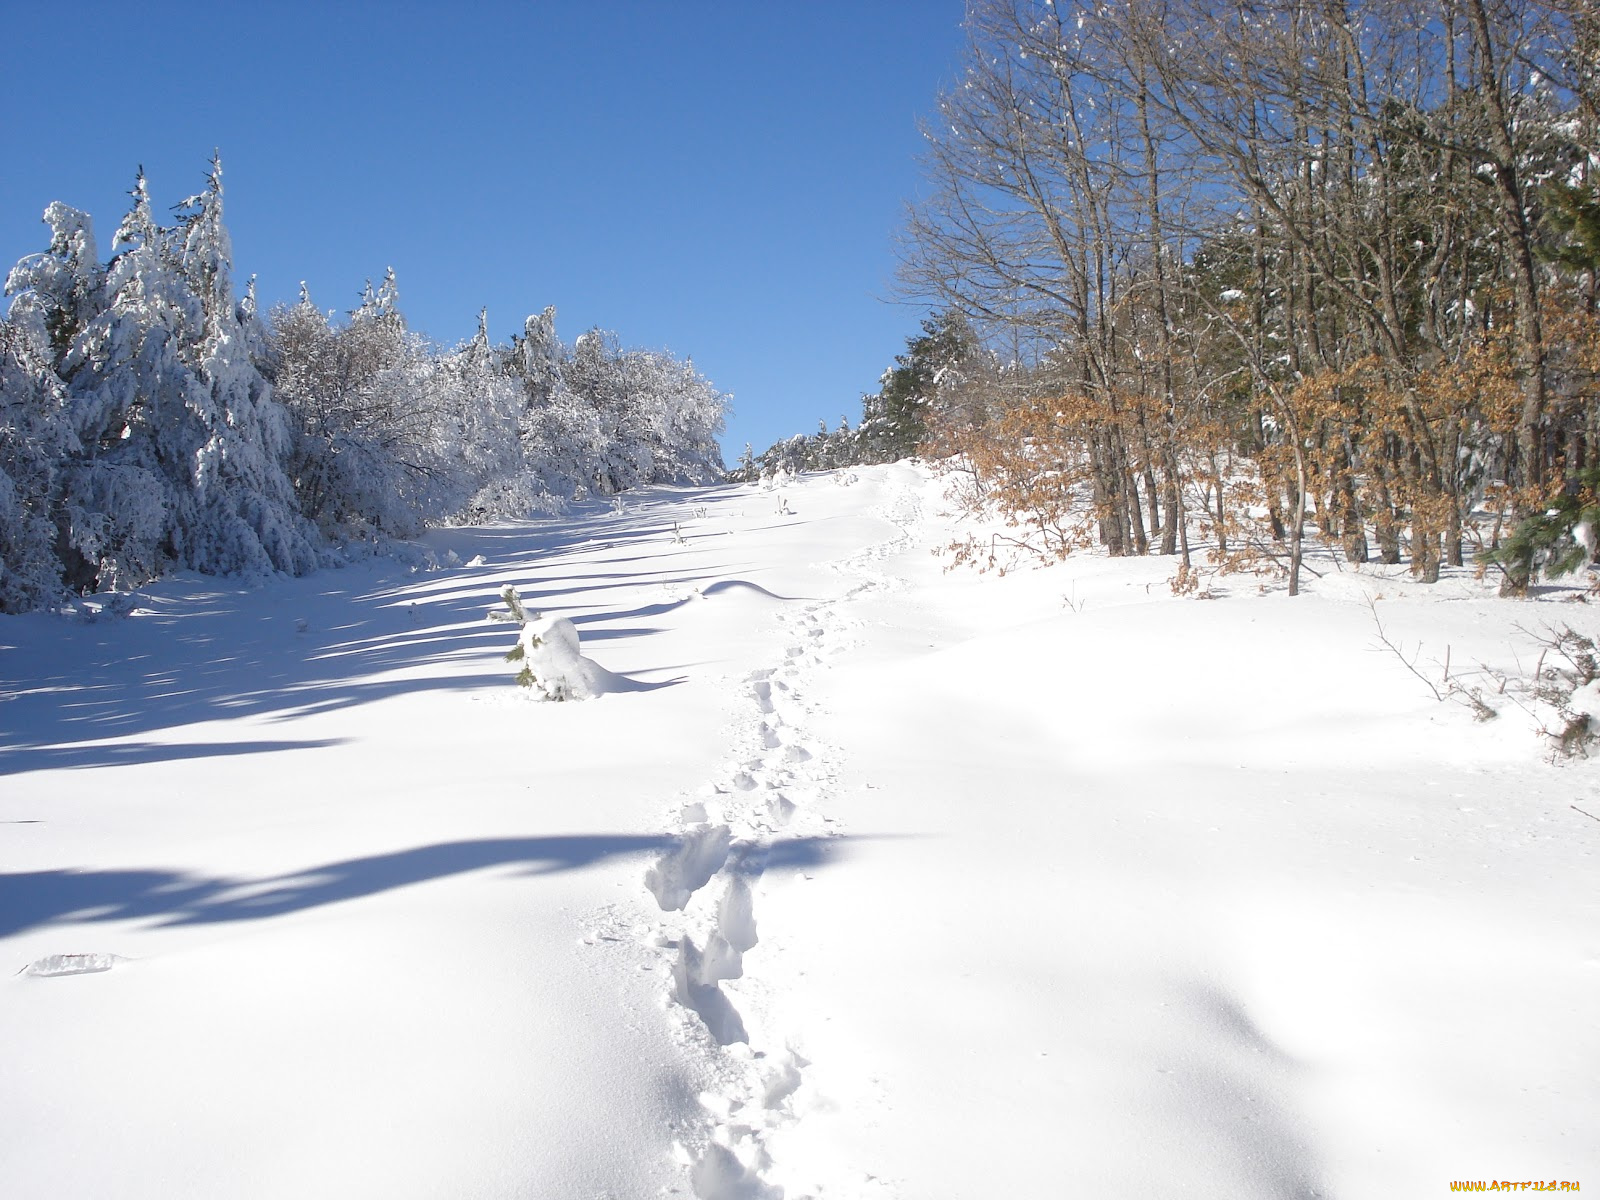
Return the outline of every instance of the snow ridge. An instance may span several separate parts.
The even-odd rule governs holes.
[[[734,759],[722,777],[701,790],[704,798],[684,805],[677,819],[679,842],[646,872],[645,884],[663,911],[685,914],[676,927],[662,926],[654,940],[665,950],[675,950],[669,998],[685,1016],[684,1041],[701,1058],[709,1085],[699,1096],[706,1118],[697,1135],[678,1144],[697,1200],[785,1200],[785,1188],[772,1181],[776,1165],[768,1150],[769,1136],[797,1119],[790,1100],[801,1087],[808,1062],[766,1018],[763,980],[747,975],[745,958],[760,945],[755,905],[766,873],[810,866],[810,847],[843,831],[837,820],[824,811],[835,790],[837,751],[807,730],[806,682],[849,644],[843,607],[865,596],[899,585],[872,566],[910,544],[922,515],[912,491],[901,485],[877,514],[897,526],[894,536],[829,566],[858,582],[837,598],[814,603],[779,617],[788,635],[780,664],[753,672],[743,681],[748,707],[737,727]],[[796,852],[774,856],[772,844],[781,831]],[[707,889],[715,902],[695,904],[694,897]]]

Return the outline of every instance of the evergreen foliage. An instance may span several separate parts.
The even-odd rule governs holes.
[[[1500,567],[1524,589],[1541,572],[1548,577],[1559,577],[1581,570],[1593,561],[1600,524],[1600,467],[1579,470],[1546,510],[1529,516],[1520,521],[1500,546],[1483,554],[1482,560]]]
[[[947,394],[953,390],[953,375],[977,353],[976,339],[970,325],[960,314],[947,311],[924,320],[921,334],[908,340],[906,353],[896,357],[894,366],[884,373],[877,396],[865,398],[862,429],[873,453],[888,462],[914,455],[929,433],[927,419],[930,409],[938,403],[941,391]]]
[[[758,457],[748,447],[729,479],[748,482],[781,471],[789,473],[896,461],[916,455],[928,439],[930,414],[969,405],[976,383],[992,371],[993,364],[969,322],[961,314],[947,311],[935,314],[922,322],[922,332],[908,339],[906,349],[882,375],[878,392],[862,396],[860,421],[853,430],[844,416],[832,432],[823,421],[815,435],[795,435],[774,444]]]
[[[1592,189],[1569,183],[1558,183],[1550,186],[1546,191],[1544,217],[1551,239],[1543,255],[1549,261],[1575,271],[1600,272],[1600,196]]]

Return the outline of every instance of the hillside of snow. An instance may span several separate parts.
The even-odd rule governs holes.
[[[250,588],[192,575],[152,585],[125,615],[0,618],[0,1196],[700,1199],[1043,1197],[1430,1197],[1463,1180],[1600,1182],[1600,779],[1591,760],[1555,760],[1532,712],[1490,687],[1494,721],[1433,694],[1427,681],[1525,677],[1553,627],[1600,633],[1600,615],[1564,588],[1512,603],[1460,570],[1428,589],[1395,568],[1324,565],[1295,600],[1265,578],[1217,578],[1213,600],[1172,595],[1172,560],[1082,557],[1001,576],[952,571],[935,551],[959,535],[935,478],[907,464],[802,476],[782,486],[647,491],[617,511],[430,533],[415,554]],[[516,627],[486,619],[508,583],[541,617],[594,698],[541,704],[514,686]]]

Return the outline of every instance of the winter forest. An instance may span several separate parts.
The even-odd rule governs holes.
[[[351,549],[437,525],[554,510],[574,498],[611,495],[651,482],[707,483],[722,477],[718,433],[727,400],[689,364],[654,351],[623,350],[614,334],[596,329],[567,346],[556,336],[553,307],[531,317],[511,345],[490,345],[485,326],[465,345],[442,350],[406,327],[393,274],[366,289],[355,309],[335,320],[302,291],[299,303],[259,314],[252,282],[238,295],[223,208],[222,162],[214,158],[203,190],[176,206],[173,224],[159,223],[141,170],[106,261],[101,262],[90,216],[57,202],[45,209],[49,248],[16,264],[5,282],[11,302],[0,335],[0,611],[19,612],[76,593],[133,589],[176,566],[210,574],[298,574],[348,559]]]
[[[1103,7],[984,0],[970,7],[965,71],[925,128],[925,195],[908,213],[900,286],[935,311],[850,424],[745,453],[731,476],[890,461],[921,451],[961,473],[971,508],[1009,514],[1017,533],[967,550],[978,565],[1081,548],[1179,556],[1183,587],[1216,570],[1282,569],[1297,590],[1308,524],[1347,561],[1409,562],[1423,580],[1477,557],[1519,594],[1541,566],[1569,567],[1598,483],[1600,203],[1594,198],[1600,22],[1586,5],[1553,0],[1437,4],[1379,3],[1330,11],[1294,4],[1239,11],[1143,0]],[[103,264],[86,214],[49,206],[50,246],[9,273],[0,436],[0,607],[17,612],[63,593],[133,587],[173,564],[208,572],[301,571],[365,538],[410,535],[429,523],[519,515],[648,483],[722,478],[716,439],[725,400],[692,366],[594,330],[563,346],[548,308],[509,344],[437,348],[407,329],[390,276],[336,322],[308,297],[264,315],[234,289],[218,163],[203,189],[159,226],[141,174]]]

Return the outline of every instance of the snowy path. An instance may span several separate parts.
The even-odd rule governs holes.
[[[196,579],[155,588],[134,617],[85,625],[30,616],[0,626],[0,1195],[690,1198],[706,1200],[1035,1196],[1375,1197],[1446,1194],[1450,1179],[1600,1179],[1598,823],[1594,767],[1547,767],[1527,730],[1438,705],[1373,644],[1363,589],[1383,588],[1394,636],[1491,656],[1530,611],[1479,599],[1468,582],[1427,602],[1380,576],[1328,578],[1296,603],[1245,586],[1211,604],[1171,598],[1168,562],[1084,560],[1002,578],[945,573],[930,551],[951,536],[927,476],[904,466],[798,480],[780,497],[751,488],[652,494],[619,515],[432,535],[437,570],[373,563],[251,592]],[[528,706],[509,687],[508,631],[482,617],[506,580],[536,606],[576,621],[586,653],[635,688],[582,704]],[[65,954],[117,955],[108,971],[44,978],[9,972]]]
[[[809,687],[814,674],[839,652],[851,604],[894,585],[869,564],[908,545],[917,512],[911,493],[902,484],[874,514],[890,523],[897,533],[829,566],[847,585],[842,595],[780,614],[785,646],[777,665],[756,669],[746,677],[747,711],[737,725],[730,766],[679,813],[676,847],[647,872],[646,884],[663,910],[684,910],[699,889],[710,887],[717,898],[695,917],[655,930],[652,942],[675,953],[670,996],[699,1020],[688,1021],[679,1036],[706,1064],[709,1087],[699,1098],[707,1113],[705,1145],[678,1147],[699,1200],[779,1200],[785,1189],[767,1182],[775,1167],[767,1147],[795,1123],[794,1099],[811,1064],[792,1046],[771,981],[758,971],[747,976],[744,955],[759,945],[757,894],[797,873],[803,884],[816,878],[805,867],[844,858],[834,804],[839,748],[816,738]],[[791,829],[806,835],[773,840]]]

